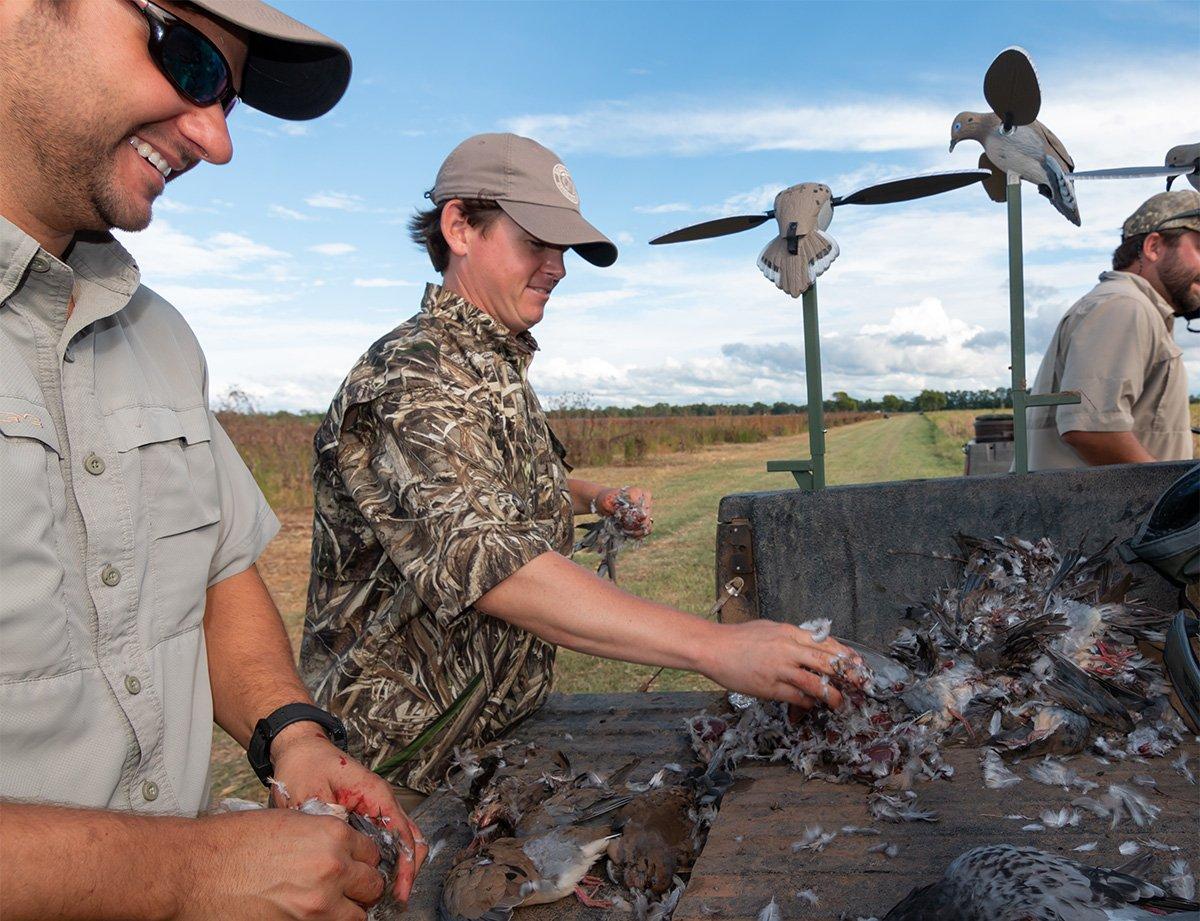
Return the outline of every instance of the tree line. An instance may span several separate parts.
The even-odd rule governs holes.
[[[697,403],[680,405],[663,402],[647,405],[597,407],[587,394],[567,394],[551,402],[550,416],[560,418],[598,417],[625,418],[693,416],[736,416],[789,415],[807,412],[807,405],[784,401],[743,403]],[[836,391],[822,403],[826,412],[884,412],[935,411],[945,409],[994,409],[1012,408],[1010,388],[941,391],[928,389],[908,398],[887,393],[879,398],[856,398],[843,391]]]

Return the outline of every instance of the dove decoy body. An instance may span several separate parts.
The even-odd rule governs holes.
[[[571,894],[616,835],[605,829],[571,827],[554,829],[545,834],[524,839],[504,838],[489,843],[454,866],[446,876],[439,908],[439,921],[507,921],[517,906],[550,903]]]
[[[1186,175],[1186,179],[1195,189],[1200,190],[1200,143],[1175,146],[1168,151],[1165,158],[1164,165],[1171,167],[1193,166],[1194,170]],[[1173,180],[1178,177],[1173,176],[1167,179],[1166,187],[1170,191]]]
[[[784,189],[775,198],[774,213],[780,232],[760,253],[758,265],[763,274],[779,288],[793,297],[800,297],[839,255],[839,248],[833,238],[824,233],[832,221],[833,209],[832,193],[827,185],[815,183],[804,183]]]
[[[997,844],[974,848],[954,859],[941,879],[929,886],[917,888],[885,915],[883,921],[1151,921],[1167,915],[1194,921],[1200,918],[1200,904],[1168,895],[1163,888],[1122,871],[1091,867],[1032,847]]]
[[[1000,117],[993,113],[964,112],[956,116],[952,125],[950,151],[962,140],[977,140],[983,147],[989,164],[1002,174],[1014,173],[1035,185],[1068,220],[1079,226],[1081,221],[1073,184],[1070,174],[1074,169],[1073,161],[1060,140],[1037,120],[1028,125],[1019,125],[1006,132]],[[988,166],[981,160],[981,166]]]

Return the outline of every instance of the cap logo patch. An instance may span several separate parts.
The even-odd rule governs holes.
[[[553,177],[555,184],[564,197],[574,205],[579,206],[579,198],[572,178],[567,169],[563,164],[559,163],[553,169]]]

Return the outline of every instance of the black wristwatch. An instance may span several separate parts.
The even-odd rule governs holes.
[[[269,786],[268,779],[274,774],[274,766],[271,757],[271,746],[273,741],[284,728],[296,722],[307,721],[316,723],[325,730],[333,744],[342,750],[346,751],[347,737],[345,727],[341,720],[324,710],[307,703],[292,703],[280,707],[267,716],[257,722],[247,750],[247,758],[252,768],[264,786]]]

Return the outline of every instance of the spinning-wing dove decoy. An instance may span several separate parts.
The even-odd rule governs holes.
[[[617,837],[606,829],[558,828],[544,835],[522,839],[505,838],[495,840],[452,867],[446,878],[439,907],[439,921],[509,921],[515,907],[552,902],[571,894],[612,840]]]
[[[980,164],[983,168],[993,167],[1001,174],[1015,173],[1036,186],[1039,192],[1048,198],[1056,209],[1077,226],[1081,223],[1073,183],[1069,175],[1074,170],[1074,163],[1061,141],[1048,129],[1036,120],[1028,125],[1017,125],[1005,133],[1001,117],[995,114],[964,111],[956,116],[952,125],[950,151],[962,140],[976,140],[983,146],[987,162],[981,157]]]
[[[774,201],[774,211],[780,234],[762,250],[757,263],[763,274],[779,288],[793,297],[799,297],[836,259],[840,251],[836,242],[823,232],[829,227],[833,217],[832,194],[827,185],[804,182],[779,192]]]
[[[1164,161],[1166,166],[1173,167],[1191,166],[1195,168],[1185,176],[1194,189],[1200,190],[1200,143],[1175,146],[1168,151]],[[1166,187],[1170,191],[1172,183],[1176,177],[1172,176],[1167,179]]]
[[[974,848],[953,860],[942,878],[934,884],[916,889],[885,915],[883,921],[1151,921],[1170,914],[1193,921],[1200,917],[1200,903],[1169,896],[1161,887],[1122,871],[1091,867],[1032,847],[997,844]]]
[[[772,210],[758,214],[730,216],[708,221],[665,234],[650,241],[654,245],[691,241],[727,235],[755,228],[775,216],[779,233],[760,253],[758,265],[763,274],[778,287],[794,297],[800,297],[839,255],[838,245],[827,233],[834,209],[843,205],[875,205],[906,201],[942,193],[982,181],[991,175],[986,169],[920,175],[892,180],[860,189],[840,197],[834,197],[828,186],[818,183],[802,183],[786,188],[776,196]]]

